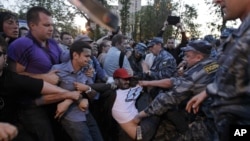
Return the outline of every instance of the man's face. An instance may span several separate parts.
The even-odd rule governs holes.
[[[5,64],[6,58],[6,54],[4,54],[1,46],[0,47],[0,71],[1,73],[3,69]]]
[[[156,44],[155,44],[151,47],[149,47],[149,51],[155,56],[157,56],[159,53],[161,49],[161,45],[162,44],[158,43]]]
[[[54,33],[53,38],[57,43],[60,43],[61,42],[59,33]]]
[[[111,47],[111,41],[107,41],[109,42],[106,42],[105,46],[103,48],[103,52],[107,53],[108,51]]]
[[[129,79],[127,79],[117,78],[115,81],[117,86],[119,87],[117,88],[124,89],[122,90],[127,89],[129,88]]]
[[[174,39],[168,39],[167,42],[167,48],[172,49],[175,47],[175,43]]]
[[[13,38],[18,38],[19,30],[19,25],[17,19],[11,18],[9,19],[4,21],[3,24],[3,31],[6,35],[7,36]]]
[[[120,50],[121,48],[121,51],[125,52],[127,47],[131,47],[129,45],[129,41],[127,39],[123,39],[121,45]]]
[[[68,46],[70,46],[73,42],[73,37],[72,36],[68,34],[64,34],[62,38],[62,43]]]
[[[47,15],[43,13],[39,13],[39,19],[40,19],[38,23],[37,24],[35,23],[30,23],[30,29],[32,33],[33,36],[39,41],[44,41],[52,37],[53,31],[53,22],[52,17]]]
[[[246,10],[250,8],[249,7],[250,1],[248,0],[239,0],[241,1],[237,0],[213,0],[213,2],[221,6],[222,9],[224,13],[224,19],[227,20],[234,20],[238,18],[240,18],[242,20],[246,17],[249,11],[250,10]]]
[[[193,51],[186,51],[185,53],[184,60],[186,61],[187,65],[187,67],[190,67],[194,65],[201,60],[200,56],[197,52]]]
[[[91,54],[91,50],[86,48],[82,50],[84,51],[79,54],[75,52],[73,56],[73,62],[74,60],[79,67],[84,67],[88,65],[89,63]]]

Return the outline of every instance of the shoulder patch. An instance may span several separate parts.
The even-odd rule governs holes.
[[[205,73],[209,73],[208,74],[213,72],[217,70],[219,66],[220,65],[216,63],[212,63],[210,64],[209,64],[203,67],[203,69],[207,72]]]
[[[162,66],[167,66],[167,61],[163,61],[162,64]]]

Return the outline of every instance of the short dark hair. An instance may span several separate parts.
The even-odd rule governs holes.
[[[73,53],[76,52],[79,54],[81,54],[84,50],[85,49],[90,49],[91,51],[91,48],[89,44],[83,41],[79,40],[74,42],[73,43],[70,48],[70,59],[73,59]]]
[[[126,36],[125,36],[121,34],[116,34],[112,39],[112,46],[116,46],[117,42],[119,44],[121,44],[124,39],[127,39]]]
[[[43,7],[37,6],[33,6],[35,7],[30,8],[27,13],[27,22],[29,26],[30,22],[32,22],[36,24],[40,21],[39,13],[43,13],[49,16],[53,15],[48,11],[48,10]]]
[[[61,41],[62,40],[64,35],[68,35],[73,36],[68,32],[61,32],[60,37]]]
[[[0,32],[3,32],[3,22],[10,19],[15,19],[17,22],[18,18],[16,14],[9,11],[3,11],[5,12],[0,12]]]
[[[3,37],[0,36],[0,48],[2,48],[4,54],[5,53],[6,53],[7,44]]]

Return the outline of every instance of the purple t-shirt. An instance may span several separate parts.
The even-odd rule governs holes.
[[[17,39],[13,42],[12,42],[8,48],[8,58],[15,62],[17,62],[24,66],[25,66],[25,71],[31,73],[39,74],[43,73],[47,73],[51,69],[52,65],[60,63],[60,56],[62,51],[61,50],[53,39],[49,39],[48,41],[48,45],[46,48],[41,46],[41,44],[30,34],[26,37],[22,37]]]

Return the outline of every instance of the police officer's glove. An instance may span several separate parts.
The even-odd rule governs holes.
[[[114,81],[113,77],[108,77],[107,82],[106,80],[106,84],[110,84],[112,89],[115,89],[117,87]]]

